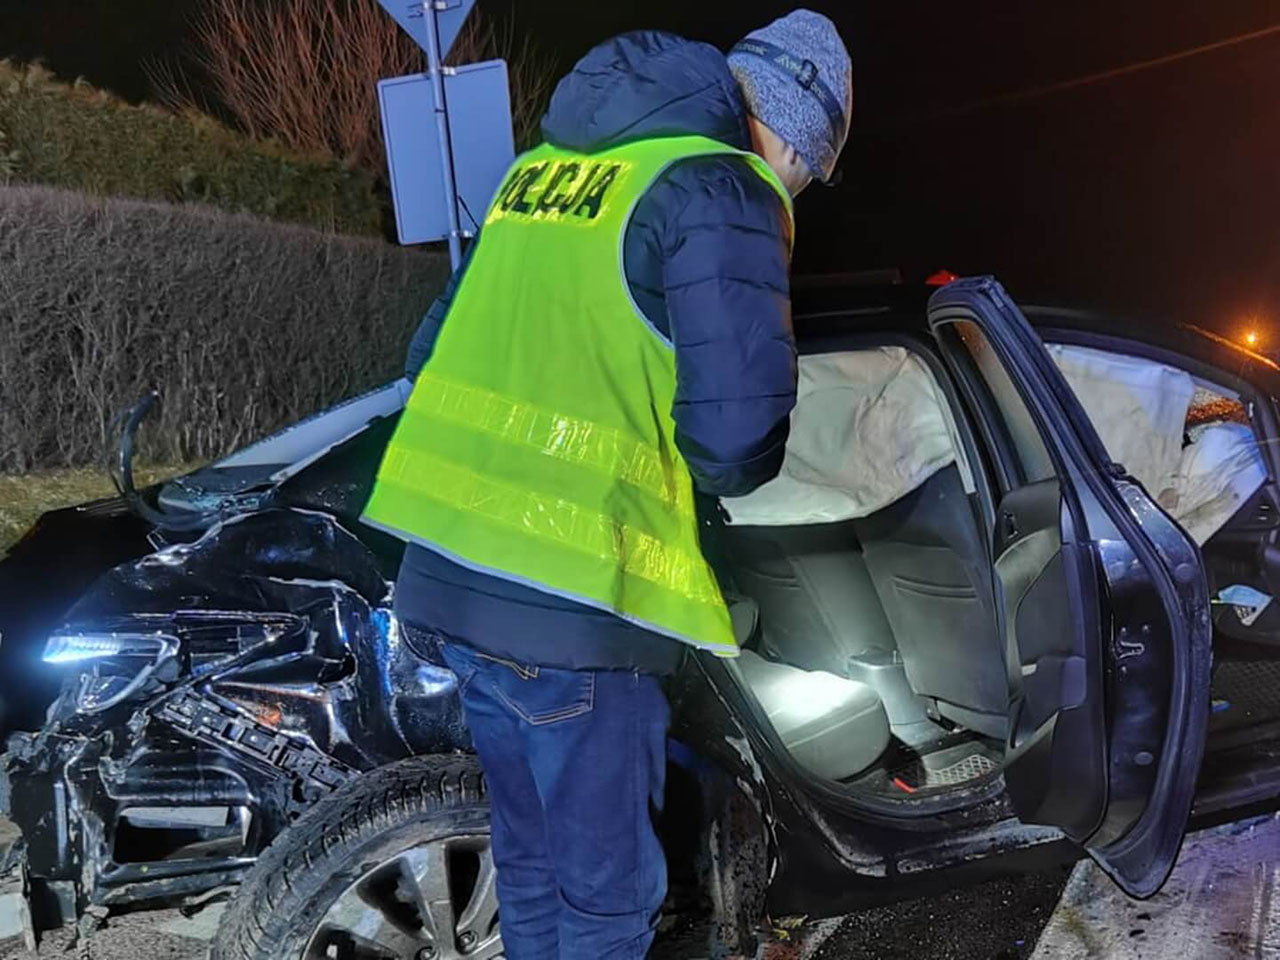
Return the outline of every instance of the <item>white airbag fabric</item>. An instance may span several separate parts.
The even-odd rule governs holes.
[[[784,460],[779,476],[747,496],[723,499],[731,523],[746,525],[792,525],[831,522],[864,517],[903,497],[956,458],[945,400],[924,363],[903,347],[884,347],[875,349],[800,357],[798,393]]]
[[[1265,483],[1266,475],[1255,436],[1249,426],[1233,422],[1217,422],[1192,430],[1193,442],[1185,448],[1171,486],[1160,494],[1161,503],[1199,545],[1204,543]]]
[[[1187,412],[1196,386],[1188,373],[1148,360],[1077,346],[1049,345],[1049,351],[1090,418],[1112,460],[1119,463],[1155,497],[1167,486],[1180,461]]]
[[[1050,352],[1090,418],[1110,456],[1143,484],[1150,495],[1200,544],[1205,543],[1266,480],[1266,473],[1252,428],[1240,423],[1216,422],[1191,430],[1191,443],[1183,447],[1188,410],[1197,388],[1189,373],[1149,360],[1075,346],[1049,345]]]

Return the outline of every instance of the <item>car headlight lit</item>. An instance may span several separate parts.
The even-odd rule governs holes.
[[[131,698],[163,673],[171,673],[180,644],[177,638],[161,631],[101,631],[65,629],[54,633],[47,640],[43,660],[51,665],[77,665],[81,671],[70,694],[77,713],[97,714]]]
[[[160,632],[151,633],[60,631],[49,636],[42,658],[46,663],[55,664],[77,663],[105,658],[135,657],[156,661],[178,650],[179,642],[176,638]]]

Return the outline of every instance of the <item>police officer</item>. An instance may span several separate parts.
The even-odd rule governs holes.
[[[397,611],[407,630],[443,636],[492,802],[492,836],[506,955],[512,960],[641,958],[649,948],[666,890],[665,861],[652,819],[662,805],[669,710],[661,684],[691,646],[730,658],[737,650],[724,598],[700,547],[694,495],[742,495],[775,476],[781,464],[797,382],[788,285],[793,198],[814,178],[829,180],[848,133],[851,103],[851,60],[832,22],[800,9],[743,39],[727,57],[711,46],[656,32],[627,33],[591,50],[558,85],[543,122],[544,144],[517,159],[491,206],[466,265],[432,309],[410,352],[414,390],[381,467],[364,519],[409,541],[397,586]]]

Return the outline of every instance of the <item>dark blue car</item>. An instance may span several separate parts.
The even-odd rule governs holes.
[[[1280,553],[1279,370],[1267,361],[1189,327],[1140,328],[1089,315],[1016,306],[995,281],[978,277],[927,290],[819,283],[795,292],[801,386],[782,475],[756,492],[707,510],[707,549],[722,579],[743,652],[735,661],[693,652],[672,682],[671,783],[662,825],[676,906],[701,905],[714,916],[719,948],[747,953],[763,915],[831,915],[1044,860],[1091,856],[1131,895],[1151,895],[1168,875],[1190,820],[1272,801],[1280,790],[1280,697],[1263,681],[1280,651]],[[214,949],[217,957],[498,957],[501,949],[483,782],[435,638],[402,630],[389,611],[401,547],[356,519],[409,386],[403,381],[312,418],[213,465],[154,489],[135,491],[129,476],[130,421],[120,459],[120,498],[47,514],[0,564],[0,690],[10,737],[2,798],[24,834],[34,908],[47,923],[69,919],[87,906],[182,900],[239,883]]]

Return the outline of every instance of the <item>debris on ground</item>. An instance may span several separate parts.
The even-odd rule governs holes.
[[[207,919],[204,925],[184,926],[184,919],[177,909],[168,909],[111,915],[104,926],[87,939],[78,939],[75,926],[71,925],[42,934],[38,952],[0,953],[4,960],[144,960],[205,960],[212,928]]]
[[[1052,913],[1068,871],[1066,867],[1042,873],[999,879],[932,897],[875,908],[849,917],[821,920],[798,917],[775,918],[767,925],[773,934],[754,960],[878,960],[888,957],[919,957],[931,960],[1021,960],[1030,956],[1040,930]],[[89,938],[78,940],[75,925],[43,933],[38,952],[7,952],[0,947],[0,960],[203,960],[226,903],[218,897],[188,917],[181,908],[113,913]],[[669,919],[652,953],[653,960],[711,960],[707,948],[709,925],[705,920],[683,912]]]
[[[812,960],[881,960],[898,957],[934,960],[1023,960],[1031,956],[1041,930],[1051,915],[1069,875],[1069,867],[1057,867],[1042,872],[1004,877],[935,895],[865,910],[845,917],[812,956]]]

